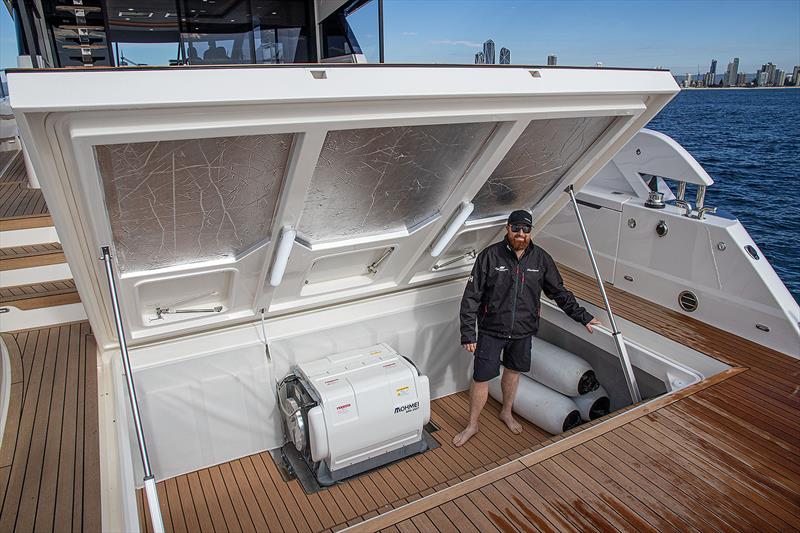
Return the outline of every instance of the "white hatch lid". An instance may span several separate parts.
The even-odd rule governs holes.
[[[98,69],[87,71],[11,71],[8,76],[13,106],[95,333],[102,340],[113,339],[105,275],[97,259],[101,246],[111,246],[127,331],[132,342],[203,330],[255,318],[263,307],[269,316],[330,305],[464,275],[470,269],[471,254],[498,238],[504,218],[514,209],[531,209],[537,228],[542,226],[566,203],[565,186],[581,187],[679,91],[667,71],[516,67],[340,65],[308,66],[283,65],[225,68]]]

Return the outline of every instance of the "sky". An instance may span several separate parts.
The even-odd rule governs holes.
[[[402,63],[472,63],[484,40],[494,39],[498,53],[501,47],[510,48],[512,64],[544,64],[549,53],[557,54],[559,65],[589,66],[599,60],[606,66],[669,68],[675,74],[706,72],[712,58],[718,60],[717,72],[721,74],[732,57],[740,57],[739,72],[753,73],[764,63],[770,61],[789,72],[800,63],[800,0],[678,0],[552,1],[530,0],[384,0],[386,61]],[[377,10],[374,2],[352,16],[351,21],[370,61],[377,62]],[[12,22],[6,9],[0,6],[0,68],[16,67],[16,43]]]

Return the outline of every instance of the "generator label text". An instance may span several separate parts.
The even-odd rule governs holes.
[[[415,401],[415,402],[402,405],[395,407],[394,412],[396,414],[406,412],[410,412],[415,411],[419,409],[419,401]]]

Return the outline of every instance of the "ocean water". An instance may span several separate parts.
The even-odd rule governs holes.
[[[666,134],[678,141],[706,170],[715,182],[707,191],[705,204],[727,211],[739,219],[797,301],[800,302],[800,89],[743,90],[686,90],[677,95],[647,127]],[[694,192],[686,196],[694,204]]]

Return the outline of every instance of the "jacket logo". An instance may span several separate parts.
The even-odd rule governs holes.
[[[495,270],[499,272],[505,272],[509,270],[506,266],[498,266],[500,267],[495,267]]]
[[[539,269],[533,269],[529,268],[525,270],[528,272],[539,272]]]

